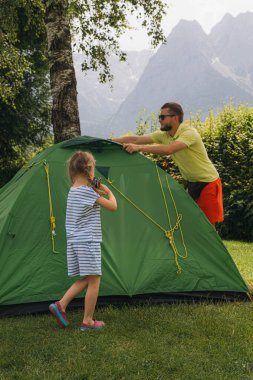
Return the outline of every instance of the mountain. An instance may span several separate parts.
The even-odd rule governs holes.
[[[128,57],[127,62],[119,62],[116,56],[111,56],[110,63],[111,71],[114,76],[113,82],[108,84],[101,84],[98,80],[98,74],[94,72],[90,72],[86,75],[81,71],[82,58],[82,54],[74,54],[74,62],[77,81],[78,101],[80,118],[82,134],[103,137],[108,137],[108,129],[106,128],[111,118],[116,112],[121,103],[132,90],[138,81],[145,67],[153,53],[147,49],[139,52],[127,52]]]
[[[253,70],[253,57],[249,57],[253,42],[253,13],[241,14],[235,18],[227,14],[212,30],[208,36],[196,21],[189,21],[181,20],[168,36],[166,44],[161,46],[157,52],[149,61],[137,85],[122,103],[110,123],[108,134],[120,135],[130,130],[134,131],[136,127],[135,123],[140,111],[146,109],[150,112],[157,112],[162,104],[168,101],[175,101],[181,103],[184,109],[186,118],[191,114],[200,113],[203,119],[211,108],[215,109],[220,108],[232,98],[235,104],[240,102],[252,104],[253,96],[252,74]]]
[[[214,48],[216,55],[214,58],[214,63],[217,69],[222,75],[230,78],[237,83],[240,87],[253,94],[253,54],[251,53],[253,50],[253,13],[247,12],[239,15],[235,18],[229,14],[225,15],[221,22],[216,25],[212,30],[210,34],[210,40]]]

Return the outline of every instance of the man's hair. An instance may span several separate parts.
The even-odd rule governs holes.
[[[179,117],[179,123],[181,124],[183,122],[183,118],[184,114],[183,110],[180,104],[172,102],[167,102],[169,103],[166,103],[160,108],[163,109],[169,108],[173,113]]]

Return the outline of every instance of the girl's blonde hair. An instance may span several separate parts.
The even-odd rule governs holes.
[[[95,160],[93,156],[90,152],[78,151],[77,152],[73,154],[73,156],[69,159],[68,164],[68,171],[70,179],[73,184],[74,181],[76,176],[81,175],[85,175],[89,180],[91,170],[95,165]]]

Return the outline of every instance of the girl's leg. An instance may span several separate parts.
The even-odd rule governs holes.
[[[65,311],[69,303],[81,292],[88,286],[88,278],[87,276],[78,280],[69,288],[60,301],[59,301],[62,309],[65,313]]]
[[[88,285],[84,302],[85,303],[85,307],[83,323],[87,325],[92,325],[94,324],[93,317],[98,296],[100,284],[100,276],[98,275],[91,275],[87,277],[88,281]]]

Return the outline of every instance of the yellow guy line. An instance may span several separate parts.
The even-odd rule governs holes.
[[[45,161],[43,161],[44,166],[47,177],[48,193],[49,200],[50,216],[51,231],[52,247],[53,253],[60,253],[55,250],[55,243],[54,238],[56,234],[55,229],[56,231],[56,220],[53,214],[53,209],[51,192],[50,183],[49,168],[49,164]]]
[[[177,219],[176,223],[174,227],[172,227],[167,204],[164,192],[159,174],[157,166],[156,167],[157,173],[160,184],[164,199],[167,214],[170,228],[169,230],[164,229],[162,226],[153,219],[145,212],[142,210],[132,201],[116,187],[110,179],[105,178],[106,181],[124,198],[134,207],[140,212],[148,219],[164,232],[166,237],[170,240],[170,243],[173,250],[176,264],[177,268],[177,273],[181,273],[181,268],[179,264],[178,257],[185,258],[189,257],[188,256],[187,250],[185,244],[182,230],[180,224],[182,217],[182,215],[178,213],[175,201],[172,194],[168,181],[166,176],[167,185],[173,202],[173,204],[177,215]],[[185,256],[181,256],[178,251],[174,239],[174,233],[176,229],[180,228],[181,237],[184,247],[186,254]]]
[[[178,269],[177,273],[181,273],[181,266],[180,268],[178,257],[185,259],[188,257],[188,254],[184,239],[183,233],[182,230],[180,223],[182,219],[182,214],[179,214],[177,208],[176,203],[173,196],[168,180],[168,176],[166,174],[166,181],[167,185],[174,207],[176,214],[177,217],[175,226],[173,228],[171,221],[168,209],[168,207],[164,191],[159,173],[158,168],[156,165],[156,169],[164,201],[169,224],[170,230],[164,230],[166,236],[170,241],[170,243],[174,252],[175,260]],[[180,255],[177,248],[174,238],[174,232],[179,228],[183,245],[184,247],[185,252],[185,256]]]

